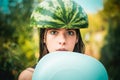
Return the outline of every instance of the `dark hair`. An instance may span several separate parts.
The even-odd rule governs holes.
[[[45,55],[49,53],[44,42],[45,28],[40,28],[39,33],[39,55],[40,53],[39,57],[38,61],[39,60]],[[78,39],[78,44],[77,42],[73,51],[74,52],[84,53],[84,44],[82,40],[81,33],[80,35],[80,30],[79,29],[75,29]]]

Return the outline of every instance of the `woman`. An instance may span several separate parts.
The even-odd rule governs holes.
[[[72,0],[46,0],[48,1],[44,1],[37,6],[33,12],[31,16],[31,26],[37,27],[39,28],[40,36],[40,55],[39,60],[45,55],[49,53],[49,52],[60,51],[71,51],[75,52],[84,53],[84,43],[83,43],[79,29],[82,28],[86,28],[88,25],[88,20],[87,15],[81,7],[81,6],[77,4],[77,3]],[[32,75],[34,71],[34,68],[28,68],[21,72],[21,73],[18,79],[19,80],[32,80]]]

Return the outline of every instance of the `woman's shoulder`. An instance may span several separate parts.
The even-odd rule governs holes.
[[[34,71],[34,68],[27,68],[21,72],[18,78],[18,80],[32,80],[32,75]]]

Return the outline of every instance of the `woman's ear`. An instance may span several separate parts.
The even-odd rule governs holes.
[[[43,42],[45,43],[46,42],[44,37]]]
[[[45,30],[43,41],[45,43],[46,43],[46,39],[47,31]]]
[[[78,43],[78,37],[76,40],[76,43]]]

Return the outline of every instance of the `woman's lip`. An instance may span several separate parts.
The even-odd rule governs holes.
[[[55,51],[67,51],[69,50],[63,49],[58,49]]]

